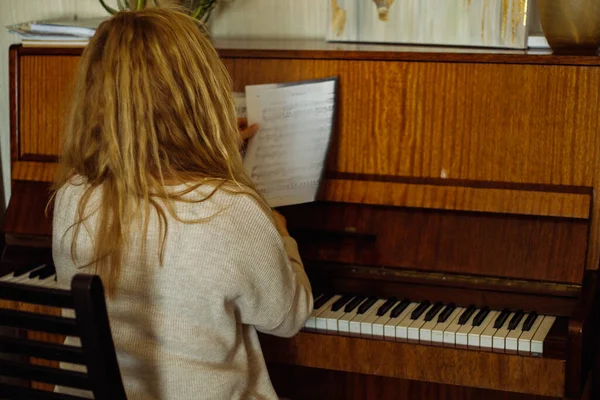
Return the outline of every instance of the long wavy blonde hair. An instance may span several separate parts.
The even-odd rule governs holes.
[[[83,177],[89,186],[78,204],[78,220],[72,227],[76,238],[87,216],[86,209],[93,191],[101,187],[101,197],[95,234],[93,261],[84,266],[94,265],[111,295],[120,274],[127,237],[134,222],[142,221],[147,233],[150,211],[158,212],[161,234],[160,259],[162,263],[168,228],[167,213],[177,218],[174,201],[192,201],[185,195],[205,184],[213,188],[209,195],[197,201],[208,200],[218,189],[251,195],[268,211],[267,203],[257,192],[243,167],[240,152],[241,139],[237,127],[230,77],[200,23],[185,13],[171,9],[154,8],[140,11],[119,13],[101,25],[85,50],[81,59],[70,115],[63,142],[63,150],[54,187],[55,192],[77,176]],[[167,187],[186,183],[186,189],[175,193]],[[77,258],[76,240],[72,241],[71,254],[75,263]]]

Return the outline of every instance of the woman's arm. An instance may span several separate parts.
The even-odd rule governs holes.
[[[243,247],[247,249],[243,254],[243,275],[245,279],[241,282],[239,295],[236,300],[243,323],[255,326],[258,331],[282,337],[291,337],[299,331],[312,311],[313,305],[311,286],[302,263],[295,240],[288,235],[284,219],[278,213],[274,214],[275,225],[253,200],[247,199],[243,212],[245,222],[240,226],[241,232],[248,240]]]

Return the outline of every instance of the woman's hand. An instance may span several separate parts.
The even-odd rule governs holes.
[[[240,131],[241,138],[245,141],[249,139],[255,135],[258,131],[259,130],[259,126],[257,124],[253,124],[249,126],[248,125],[247,118],[239,118],[237,119],[238,123],[238,128]]]
[[[274,218],[275,225],[279,233],[282,237],[289,237],[290,235],[287,229],[287,223],[285,217],[275,210],[272,210],[273,220]]]

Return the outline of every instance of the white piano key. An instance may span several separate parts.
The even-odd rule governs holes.
[[[458,306],[452,312],[448,317],[446,321],[437,323],[435,327],[432,329],[431,344],[437,346],[443,346],[444,340],[444,332],[457,317],[458,319],[461,313]]]
[[[432,330],[437,324],[437,319],[440,313],[440,312],[444,310],[442,309],[434,318],[429,321],[425,322],[425,324],[423,325],[419,331],[419,343],[426,344],[431,344]]]
[[[431,344],[432,330],[436,327],[439,316],[444,310],[446,306],[442,306],[431,320],[425,322],[425,324],[420,328],[419,333],[419,343],[426,344]]]
[[[466,349],[468,346],[468,336],[473,328],[473,321],[477,314],[476,310],[465,323],[466,324],[462,325],[456,333],[456,348],[461,348]]]
[[[531,354],[531,341],[539,327],[543,321],[546,317],[542,315],[538,315],[531,328],[529,331],[523,332],[518,341],[518,354],[527,356]]]
[[[52,288],[57,288],[56,275],[51,276],[44,279],[40,279],[36,278],[34,283],[33,284],[41,287]]]
[[[523,333],[522,329],[525,322],[528,314],[525,314],[516,328],[510,331],[505,340],[505,353],[510,354],[518,354],[518,340],[522,333]]]
[[[508,317],[504,322],[501,327],[499,327],[492,337],[492,352],[503,353],[505,352],[505,339],[509,332],[508,326],[510,322],[510,320],[514,317],[515,313],[511,312]]]
[[[335,295],[330,301],[330,305],[324,310],[315,317],[315,330],[318,332],[323,332],[327,331],[327,319],[335,312],[331,310],[331,306],[338,300],[343,296],[341,295]]]
[[[490,311],[482,323],[478,326],[473,328],[469,334],[468,341],[468,348],[479,349],[483,348],[483,350],[490,350],[492,346],[491,338],[495,332],[495,329],[493,329],[493,323],[500,313],[497,311]],[[482,337],[485,333],[486,334],[483,345],[482,344]],[[488,327],[490,329],[488,332]]]
[[[338,332],[338,321],[345,313],[344,309],[345,307],[352,299],[349,301],[336,311],[331,311],[329,314],[326,318],[326,332],[334,334]]]
[[[316,317],[323,312],[324,312],[329,309],[331,305],[335,300],[334,301],[335,296],[334,296],[330,299],[318,309],[314,309],[309,316],[305,323],[304,328],[306,331],[315,332],[316,330]]]
[[[17,277],[14,277],[14,273],[12,272],[8,274],[7,274],[0,278],[0,281],[4,282],[19,283],[27,283],[27,282],[32,280],[33,279],[29,278],[29,274],[35,271],[37,271],[45,267],[47,265],[45,264],[41,264],[41,265],[36,267],[32,269],[28,272],[21,275]]]
[[[389,323],[393,323],[395,341],[400,342],[406,342],[408,338],[408,326],[414,321],[410,319],[410,315],[415,308],[420,304],[417,302],[412,302],[397,318],[391,319]],[[388,332],[386,329],[386,339],[388,336]]]
[[[359,337],[361,336],[361,325],[365,318],[366,318],[372,313],[375,306],[380,300],[376,300],[371,306],[368,310],[361,314],[357,313],[355,317],[351,320],[349,324],[350,332],[350,336]],[[386,300],[381,300],[384,302]]]
[[[461,325],[457,324],[460,317],[465,311],[466,309],[462,307],[457,307],[456,312],[458,311],[457,315],[453,319],[448,326],[444,331],[443,342],[444,347],[455,347],[456,340],[455,339],[456,332],[460,329]]]
[[[434,305],[429,305],[421,315],[417,319],[413,320],[411,324],[408,327],[407,338],[409,342],[419,343],[419,331],[421,327],[425,324],[425,317],[427,313]]]
[[[384,339],[390,341],[397,341],[396,326],[403,321],[406,316],[415,308],[418,303],[410,303],[397,317],[393,318],[391,316],[392,311],[398,306],[401,302],[395,305],[389,312],[390,318],[385,322],[383,327],[384,335]]]
[[[363,302],[367,300],[366,296],[361,302],[361,303],[354,308],[353,311],[345,313],[338,320],[338,334],[342,336],[360,336],[360,327],[357,332],[351,332],[350,327],[350,322],[358,315],[358,311],[360,306]]]
[[[549,316],[545,316],[542,322],[533,337],[531,341],[531,356],[543,356],[543,343],[546,337],[554,323],[557,317]]]
[[[380,299],[374,304],[360,324],[360,336],[369,338],[373,336],[373,324],[379,317],[377,314],[377,312],[381,306],[387,302],[387,299]]]
[[[384,331],[384,327],[391,317],[391,313],[396,306],[401,302],[397,301],[384,315],[380,316],[373,322],[372,327],[372,334],[373,338],[380,339],[384,339],[385,337]],[[392,336],[391,340],[393,341],[395,336],[394,328],[392,330]]]

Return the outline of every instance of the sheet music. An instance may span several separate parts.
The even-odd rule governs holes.
[[[261,131],[248,143],[244,164],[252,180],[272,207],[304,203],[315,201],[323,172],[334,120],[336,79],[300,82],[292,84],[247,86],[246,91],[246,102],[249,124],[258,123]]]

